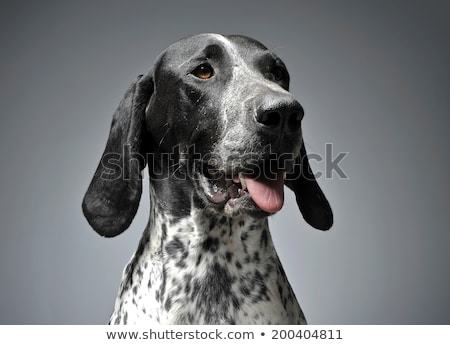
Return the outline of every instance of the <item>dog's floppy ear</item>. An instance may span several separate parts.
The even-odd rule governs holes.
[[[137,211],[142,191],[141,171],[145,166],[145,152],[143,145],[145,109],[154,90],[153,78],[151,72],[145,76],[140,76],[128,89],[114,114],[106,147],[96,171],[84,197],[82,205],[83,212],[89,223],[96,232],[105,237],[112,237],[118,235],[129,227]]]
[[[303,143],[300,154],[295,163],[294,169],[291,173],[287,174],[285,184],[294,191],[297,203],[304,219],[312,226],[317,229],[323,230],[327,230],[333,225],[333,214],[330,206],[326,198],[317,182],[315,177],[311,170],[305,148]]]

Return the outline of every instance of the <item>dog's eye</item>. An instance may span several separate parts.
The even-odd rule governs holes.
[[[280,66],[277,66],[273,68],[272,73],[271,71],[274,80],[278,82],[279,82],[283,80],[286,74],[286,72],[284,68]]]
[[[207,79],[211,78],[214,74],[214,71],[211,65],[204,63],[195,68],[192,72],[193,75],[201,79]]]

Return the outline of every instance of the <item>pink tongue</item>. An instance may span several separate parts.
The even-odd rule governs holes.
[[[264,176],[256,178],[253,178],[245,176],[245,181],[248,190],[255,204],[263,210],[270,213],[274,213],[278,211],[282,208],[284,201],[284,186],[283,171],[280,170],[270,179]]]

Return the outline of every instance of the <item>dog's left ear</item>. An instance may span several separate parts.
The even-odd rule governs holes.
[[[295,163],[294,169],[291,173],[287,174],[285,183],[295,194],[297,203],[303,217],[307,223],[317,229],[324,230],[328,230],[333,225],[333,214],[330,205],[317,182],[315,177],[311,170],[305,148],[303,143],[300,154]]]
[[[129,227],[137,211],[140,200],[142,189],[141,171],[146,166],[145,151],[143,145],[145,109],[154,90],[154,85],[151,72],[145,76],[140,76],[128,89],[114,114],[105,150],[92,180],[84,197],[82,205],[83,212],[89,223],[96,232],[105,237],[112,237],[121,233]]]

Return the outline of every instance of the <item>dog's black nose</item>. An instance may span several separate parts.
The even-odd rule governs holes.
[[[301,125],[301,121],[304,115],[304,111],[301,105],[289,95],[265,95],[255,112],[255,120],[266,130],[274,134],[289,133],[297,133],[300,129]]]

